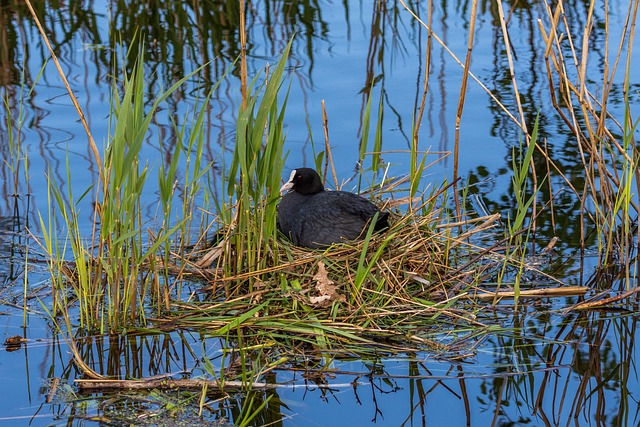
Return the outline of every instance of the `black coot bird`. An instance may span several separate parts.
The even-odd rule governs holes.
[[[366,235],[370,222],[377,213],[378,217],[373,230],[378,231],[388,228],[388,212],[382,212],[371,202],[353,193],[342,191],[325,191],[320,177],[314,169],[306,168],[299,168],[292,171],[289,181],[281,187],[280,193],[290,190],[284,195],[277,209],[278,227],[295,245],[311,248],[323,248],[335,243],[343,242],[362,238]]]

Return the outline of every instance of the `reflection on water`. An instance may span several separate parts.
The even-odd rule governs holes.
[[[103,390],[99,395],[88,391],[73,391],[69,386],[78,375],[66,345],[58,336],[44,344],[31,338],[24,351],[3,355],[1,373],[16,390],[1,406],[3,415],[33,419],[34,425],[45,425],[52,420],[70,417],[80,423],[93,419],[117,425],[134,422],[143,425],[169,425],[179,419],[191,424],[197,418],[207,425],[239,419],[241,406],[256,408],[267,401],[253,425],[282,424],[297,426],[334,424],[338,425],[378,423],[385,425],[566,425],[575,422],[602,425],[636,425],[634,404],[625,403],[634,401],[640,388],[634,366],[637,355],[632,343],[637,336],[636,319],[628,313],[587,313],[578,316],[548,315],[547,308],[513,317],[506,312],[499,317],[511,327],[498,335],[490,334],[471,353],[443,356],[417,354],[357,360],[348,358],[310,359],[296,367],[277,369],[264,377],[267,391],[256,385],[251,393],[239,393],[227,385],[224,393],[212,386],[205,393],[203,414],[198,416],[201,389],[145,390],[141,391]],[[77,338],[85,360],[101,374],[126,378],[152,377],[168,379],[213,378],[240,368],[225,341],[189,332],[167,334]],[[62,378],[55,391],[39,378]],[[37,320],[34,324],[35,335],[44,332],[44,327]],[[32,386],[25,391],[25,377]]]
[[[637,425],[638,385],[635,362],[636,316],[624,311],[564,315],[560,309],[577,301],[529,304],[516,312],[509,306],[488,307],[479,322],[508,328],[500,334],[487,334],[456,355],[421,354],[375,360],[331,360],[326,372],[310,378],[305,371],[274,370],[268,380],[282,386],[249,394],[208,394],[204,421],[235,420],[248,400],[254,409],[267,401],[255,424],[320,425],[358,425],[373,422],[384,425],[557,425],[562,424]],[[411,143],[411,126],[422,99],[424,72],[430,73],[419,137],[421,150],[452,151],[462,69],[396,1],[346,3],[270,1],[247,3],[248,53],[251,74],[274,62],[291,35],[296,34],[289,67],[292,84],[287,114],[289,167],[313,164],[313,147],[323,141],[319,101],[326,100],[334,157],[339,175],[348,178],[358,165],[363,124],[361,111],[370,99],[383,107],[382,150],[394,176],[408,171],[407,150]],[[0,165],[0,248],[4,337],[20,335],[30,339],[24,350],[0,355],[0,372],[7,388],[15,389],[2,404],[2,418],[32,419],[31,425],[47,425],[53,419],[72,418],[77,426],[98,413],[122,422],[126,409],[166,414],[167,402],[181,402],[196,415],[199,405],[180,393],[150,396],[143,403],[134,395],[80,398],[63,386],[54,404],[45,403],[44,379],[62,378],[65,385],[79,375],[62,340],[32,313],[25,332],[13,306],[22,306],[23,272],[39,265],[25,262],[25,228],[39,234],[36,212],[47,204],[45,171],[65,184],[67,162],[74,165],[71,185],[79,195],[98,177],[82,127],[51,62],[42,69],[49,55],[23,2],[15,0],[0,4],[0,81],[5,108],[1,110],[0,143],[3,161]],[[166,161],[177,138],[172,121],[179,122],[230,66],[231,74],[215,92],[208,116],[206,159],[220,168],[231,144],[239,98],[239,7],[237,1],[168,2],[88,1],[33,3],[100,146],[107,140],[113,70],[132,67],[123,51],[144,46],[150,99],[201,65],[207,64],[193,81],[176,92],[159,113],[144,150],[152,168]],[[580,191],[584,186],[584,167],[574,138],[552,107],[537,19],[548,20],[542,4],[524,1],[507,5],[509,35],[515,57],[514,67],[526,122],[531,124],[540,110],[541,136],[564,177],[552,170],[549,186],[541,186],[541,200],[554,203],[555,218],[541,214],[537,231],[542,246],[553,237],[559,238],[552,274],[570,284],[621,283],[625,272],[598,269],[595,260],[579,256],[580,228],[575,216],[581,204],[570,191],[551,191],[565,186],[565,179]],[[489,212],[510,213],[515,204],[511,185],[513,148],[519,146],[519,129],[478,85],[470,84],[461,124],[460,168],[472,194],[481,197]],[[136,377],[178,373],[189,378],[207,374],[205,359],[219,372],[223,367],[222,343],[188,333],[90,338],[81,342],[81,351],[100,374]],[[517,111],[496,4],[481,3],[470,68],[509,111]],[[458,58],[465,58],[469,25],[469,2],[434,3],[416,2],[410,4]],[[612,1],[607,22],[600,3],[593,10],[593,26],[609,30],[592,32],[588,75],[602,76],[606,39],[619,40],[627,5]],[[567,28],[579,35],[590,13],[588,3],[572,1],[565,5]],[[623,110],[624,83],[615,75],[607,107],[615,115]],[[449,159],[429,168],[427,182],[437,185],[452,174]],[[637,110],[640,77],[633,68],[630,105]],[[149,218],[155,214],[156,189],[149,189]],[[549,167],[542,156],[533,158],[541,177]],[[41,311],[36,293],[29,293],[31,309]],[[30,292],[40,289],[35,274],[29,276]],[[91,210],[88,205],[83,212],[90,231]],[[586,237],[587,245],[596,245],[595,233]],[[29,164],[12,162],[17,154]],[[433,44],[428,59],[425,53],[428,43]]]

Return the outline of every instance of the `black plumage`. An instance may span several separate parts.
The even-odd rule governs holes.
[[[283,196],[277,209],[279,229],[296,245],[311,248],[319,248],[326,247],[334,243],[356,240],[365,236],[371,221],[377,213],[378,217],[373,230],[378,231],[388,228],[388,212],[382,212],[370,201],[353,193],[342,191],[326,191],[318,174],[315,170],[308,168],[299,168],[292,171],[289,181],[281,188],[281,192],[290,191]]]

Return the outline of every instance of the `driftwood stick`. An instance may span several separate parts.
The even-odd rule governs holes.
[[[227,381],[221,382],[215,379],[145,379],[127,380],[105,379],[100,380],[88,379],[76,379],[75,382],[79,389],[83,391],[116,390],[167,389],[202,389],[205,385],[211,388],[236,389],[249,388],[262,390],[280,388],[290,388],[296,386],[293,384],[275,384],[258,382],[248,383],[240,381]],[[361,382],[352,382],[341,384],[314,384],[313,387],[320,388],[347,388],[366,384]]]
[[[520,290],[518,297],[521,298],[531,298],[554,297],[582,295],[589,291],[589,287],[573,286],[568,287],[546,288],[542,289],[526,290]],[[501,291],[497,292],[479,291],[475,293],[470,293],[465,298],[471,299],[488,300],[506,298],[515,298],[515,291]]]
[[[105,379],[101,380],[87,379],[76,379],[75,382],[80,390],[130,389],[132,390],[147,389],[173,389],[177,388],[188,389],[200,389],[205,385],[212,388],[219,388],[222,386],[225,388],[239,389],[245,387],[250,387],[254,389],[264,389],[275,388],[276,384],[258,383],[260,382],[248,383],[244,383],[240,381],[227,381],[221,382],[215,379],[145,379],[127,380]]]

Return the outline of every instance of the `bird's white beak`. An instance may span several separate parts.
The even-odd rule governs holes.
[[[296,170],[293,170],[289,178],[288,182],[287,182],[281,187],[280,192],[281,195],[286,192],[292,189],[294,185],[293,180],[295,176],[296,172]]]

